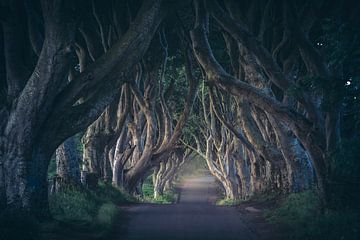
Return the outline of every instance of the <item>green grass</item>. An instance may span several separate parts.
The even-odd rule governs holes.
[[[216,201],[216,205],[223,206],[235,206],[241,204],[243,201],[241,199],[237,199],[223,198],[225,199],[221,199]]]
[[[98,200],[92,197],[90,192],[84,190],[73,188],[69,188],[50,197],[50,208],[51,212],[55,219],[63,221],[75,220],[76,221],[86,221],[91,222],[96,214],[99,204]]]
[[[281,203],[279,207],[273,210],[267,211],[265,215],[268,220],[273,223],[281,223],[288,227],[290,235],[288,239],[321,240],[351,240],[360,239],[360,221],[359,214],[355,212],[345,211],[337,211],[331,210],[319,211],[319,200],[315,192],[311,191],[306,191],[304,192],[291,194]]]
[[[106,184],[102,182],[100,182],[98,187],[94,190],[89,192],[93,194],[93,198],[103,202],[112,202],[119,205],[120,204],[132,203],[137,201],[136,198],[135,198],[125,191],[121,189],[115,187],[109,184]]]
[[[50,197],[50,209],[56,223],[45,225],[46,230],[43,230],[47,238],[65,237],[71,239],[83,239],[91,236],[102,237],[109,233],[117,219],[122,216],[121,212],[117,205],[138,201],[136,199],[123,191],[109,184],[99,183],[99,186],[94,190],[90,190],[83,187],[70,187]]]
[[[176,202],[178,198],[178,194],[175,189],[172,189],[165,192],[164,193],[162,196],[158,196],[157,198],[154,198],[154,187],[151,178],[147,178],[142,187],[143,194],[142,201],[145,202],[159,204],[171,204]]]
[[[119,212],[117,207],[114,203],[110,202],[108,203],[106,203],[102,204],[98,211],[96,218],[96,222],[97,222],[102,226],[109,229],[113,224],[114,220],[116,216]]]
[[[50,197],[50,210],[55,219],[67,221],[79,221],[96,222],[98,216],[100,211],[107,211],[110,215],[114,215],[118,210],[116,205],[137,201],[127,193],[108,184],[100,183],[96,190],[90,190],[80,187],[71,187]],[[110,209],[113,211],[110,214]],[[109,208],[111,204],[113,207]]]
[[[120,212],[118,205],[135,201],[135,199],[121,190],[107,184],[100,183],[96,190],[90,190],[80,186],[73,186],[66,189],[51,196],[49,200],[49,205],[53,220],[48,220],[39,222],[32,216],[25,212],[14,211],[8,210],[0,212],[0,239],[13,240],[66,239],[77,239],[77,240],[98,238],[106,236],[112,230],[114,222],[123,215]]]

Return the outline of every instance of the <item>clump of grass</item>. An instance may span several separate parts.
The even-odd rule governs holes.
[[[288,196],[281,205],[280,207],[266,214],[268,220],[272,222],[285,221],[291,225],[299,223],[299,220],[308,218],[312,216],[317,210],[319,206],[319,200],[316,194],[312,191],[305,191],[298,193],[293,193]]]
[[[86,225],[91,226],[94,230],[96,227],[100,231],[105,231],[110,229],[115,218],[120,212],[119,208],[116,205],[133,202],[135,201],[135,199],[121,190],[109,184],[101,183],[96,189],[91,190],[81,187],[70,187],[50,197],[50,209],[52,214],[55,219],[66,223],[72,223],[78,226]]]
[[[98,206],[98,200],[93,198],[90,193],[85,190],[75,188],[71,187],[64,190],[51,196],[50,201],[50,208],[51,212],[56,219],[64,221],[85,221],[90,222],[93,220],[93,216],[96,214]]]
[[[152,203],[165,204],[171,204],[176,202],[178,198],[178,195],[174,189],[167,191],[162,195],[152,199]]]
[[[242,200],[241,199],[237,199],[223,198],[225,199],[221,199],[216,202],[216,205],[223,206],[234,206],[238,205],[242,203]]]
[[[289,239],[330,240],[351,240],[360,239],[360,221],[359,214],[355,212],[327,210],[323,211],[319,211],[320,202],[315,192],[311,191],[307,191],[303,192],[290,194],[278,208],[268,211],[265,215],[270,222],[277,223],[281,223],[287,226],[290,230],[290,234]]]
[[[92,196],[99,201],[104,202],[112,202],[116,204],[121,204],[132,203],[137,201],[135,198],[125,191],[121,189],[114,187],[113,185],[100,182],[98,187],[94,190],[90,192],[94,195]]]
[[[142,186],[143,198],[146,199],[152,199],[154,195],[154,186],[151,180],[146,179],[146,182],[145,180]]]
[[[151,203],[162,204],[171,204],[176,202],[178,198],[178,194],[175,189],[171,189],[165,192],[164,193],[163,195],[159,196],[156,198],[154,198],[154,186],[150,177],[143,183],[142,190],[143,194],[142,199],[142,201]]]
[[[98,211],[96,218],[96,220],[100,225],[105,227],[106,228],[110,228],[112,225],[116,216],[119,212],[118,208],[117,207],[114,203],[109,202],[107,203],[102,204]]]

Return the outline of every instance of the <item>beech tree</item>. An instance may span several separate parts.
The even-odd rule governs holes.
[[[358,74],[357,35],[345,31],[347,24],[359,26],[356,3],[352,9],[346,1],[324,1],[312,2],[259,0],[253,1],[222,0],[166,1],[157,0],[101,2],[97,1],[35,0],[3,0],[0,4],[1,21],[0,34],[0,204],[2,208],[24,209],[38,216],[48,215],[47,171],[51,157],[56,154],[59,176],[66,181],[79,181],[80,164],[83,177],[92,175],[134,194],[139,194],[143,179],[153,173],[155,196],[161,195],[192,150],[204,158],[211,172],[222,184],[226,197],[234,200],[269,191],[291,192],[309,188],[315,183],[323,203],[327,203],[332,199],[333,179],[346,178],[338,169],[341,161],[334,162],[336,151],[343,146],[342,140],[357,137],[342,122],[354,127],[356,123],[358,85],[355,78]],[[74,135],[81,133],[84,150],[81,163],[74,156]],[[321,27],[330,23],[339,27],[341,37]],[[200,80],[204,83],[201,95],[197,91]]]
[[[314,167],[319,193],[325,203],[329,198],[329,172],[330,156],[339,141],[339,121],[340,117],[339,102],[332,102],[333,106],[325,109],[318,106],[329,100],[327,95],[299,87],[306,77],[326,81],[330,84],[336,84],[338,73],[336,67],[332,70],[324,58],[313,43],[309,39],[308,35],[317,19],[312,14],[304,15],[301,19],[295,11],[295,4],[291,1],[283,2],[281,9],[275,8],[271,1],[262,2],[255,6],[255,2],[251,3],[248,8],[242,7],[240,1],[224,1],[224,7],[219,5],[217,1],[195,1],[196,21],[195,26],[191,31],[191,36],[194,52],[200,65],[203,68],[209,82],[236,96],[241,100],[245,100],[270,115],[279,122],[288,126],[307,151]],[[245,56],[250,53],[253,58],[254,64],[250,63],[250,71],[257,70],[253,73],[263,75],[248,77],[244,82],[242,73],[247,71],[242,63],[240,75],[227,72],[214,57],[207,36],[209,14],[216,22],[235,42],[240,61],[250,62]],[[279,18],[282,22],[281,28],[268,29],[269,24],[273,24]],[[260,10],[262,18],[258,24],[250,17]],[[309,3],[310,9],[304,7],[305,12],[317,11],[322,5],[316,6]],[[259,84],[265,76],[266,81],[262,84],[270,84],[271,89],[259,89]],[[293,52],[284,52],[288,44],[292,46]],[[296,94],[289,97],[289,91],[296,88]],[[293,107],[295,103],[299,103],[298,107]],[[271,92],[281,92],[276,94]]]
[[[51,156],[58,146],[67,138],[84,129],[94,121],[103,111],[106,106],[112,102],[122,83],[126,81],[134,66],[139,62],[146,51],[162,19],[166,13],[166,8],[161,5],[161,1],[144,1],[138,10],[134,18],[122,32],[116,31],[117,35],[112,42],[106,42],[107,52],[96,56],[91,52],[92,62],[88,65],[69,82],[67,80],[78,62],[82,68],[84,63],[83,58],[73,60],[77,43],[76,36],[79,24],[87,25],[86,19],[81,20],[80,9],[88,7],[91,11],[91,6],[83,6],[78,1],[72,2],[57,0],[55,1],[42,1],[34,3],[27,1],[2,1],[2,12],[8,12],[2,16],[2,33],[4,41],[4,47],[6,83],[6,101],[1,103],[1,152],[0,156],[2,164],[1,193],[3,204],[27,209],[37,215],[47,214],[47,167]],[[89,51],[95,50],[84,31],[84,38],[79,45]],[[116,13],[113,21],[122,21]],[[25,20],[18,17],[24,15],[28,16]],[[114,27],[110,32],[115,35]],[[21,51],[25,47],[27,51]]]

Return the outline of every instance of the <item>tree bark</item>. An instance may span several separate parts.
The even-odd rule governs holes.
[[[62,145],[60,145],[56,151],[56,172],[61,181],[64,186],[71,184],[80,184],[80,171],[79,158],[77,150],[77,145],[75,137],[71,137],[65,141]]]

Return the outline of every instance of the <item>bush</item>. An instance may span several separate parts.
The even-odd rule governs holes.
[[[98,187],[94,190],[90,192],[92,193],[94,198],[101,202],[112,202],[116,204],[122,204],[136,202],[136,199],[128,193],[124,191],[121,189],[115,187],[110,184],[105,184],[107,183],[100,182]]]
[[[153,186],[152,180],[148,180],[147,178],[146,182],[145,180],[142,186],[143,198],[146,199],[152,199],[154,195],[154,184]]]
[[[240,204],[241,202],[242,204],[242,200],[238,199],[237,199],[223,198],[225,199],[221,199],[216,202],[216,205],[223,206],[235,206]]]
[[[144,182],[142,186],[142,189],[143,193],[142,200],[145,202],[160,204],[169,204],[177,202],[178,196],[177,192],[173,189],[167,191],[161,196],[156,197],[158,198],[154,198],[154,186],[151,178],[147,178]]]
[[[315,192],[311,191],[307,191],[303,192],[290,194],[279,207],[266,213],[266,216],[268,220],[274,223],[281,223],[287,226],[291,231],[291,235],[288,239],[317,240],[352,240],[359,239],[360,235],[359,234],[360,225],[359,216],[356,212],[328,210],[323,211],[319,211],[319,200]]]
[[[293,193],[289,195],[281,205],[281,206],[273,211],[267,215],[268,219],[273,222],[282,221],[286,222],[286,223],[291,225],[304,224],[300,221],[305,220],[310,217],[317,211],[319,204],[319,200],[316,194],[312,191],[305,191],[300,193]]]
[[[96,221],[102,226],[106,228],[110,228],[112,225],[116,216],[119,212],[119,210],[114,203],[109,202],[109,203],[102,204],[98,211]]]
[[[163,195],[156,197],[158,198],[153,198],[152,202],[154,203],[163,204],[171,204],[176,202],[178,198],[178,194],[174,191],[176,190],[168,190],[170,191],[166,191]]]
[[[50,209],[55,219],[66,221],[82,221],[94,223],[96,224],[98,219],[102,223],[108,222],[108,220],[112,220],[117,212],[117,208],[116,205],[125,203],[134,202],[134,198],[109,184],[102,183],[94,190],[90,190],[80,187],[70,187],[60,192],[53,195],[50,199]],[[107,219],[105,216],[106,212],[110,214]]]
[[[89,193],[84,190],[73,188],[69,188],[51,196],[50,201],[50,209],[53,215],[57,219],[66,221],[69,220],[81,221],[85,221],[92,222],[93,218],[97,211],[97,201],[93,198],[91,198]]]

